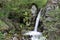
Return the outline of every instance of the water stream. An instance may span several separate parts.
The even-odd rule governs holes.
[[[34,31],[37,31],[38,26],[40,18],[41,18],[41,10],[43,9],[41,9],[38,14],[37,19],[36,17],[36,22],[35,26]]]
[[[41,18],[41,13],[42,9],[41,9],[38,14],[36,20],[35,27],[33,31],[30,31],[24,34],[25,35],[30,35],[31,36],[32,34],[31,40],[46,40],[45,36],[44,38],[42,34],[42,33],[37,31],[40,18]]]

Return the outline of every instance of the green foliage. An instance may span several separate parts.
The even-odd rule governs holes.
[[[12,17],[14,20],[19,19],[20,20],[20,18],[23,18],[23,22],[21,23],[19,22],[19,27],[20,27],[21,31],[25,31],[25,28],[26,30],[32,30],[34,28],[34,23],[35,21],[32,21],[32,16],[29,8],[31,6],[32,3],[35,3],[38,6],[38,8],[42,8],[45,7],[45,6],[48,0],[0,0],[0,3],[2,3],[2,5],[4,7],[0,8],[0,18],[8,18],[9,14],[12,12],[13,14],[17,14],[15,16],[9,16]],[[47,27],[48,30],[47,30],[49,33],[50,31],[55,31],[55,24],[60,23],[60,9],[57,10],[58,9],[48,12],[48,15],[53,19],[55,20],[50,21],[49,22],[46,22],[46,20],[43,20],[44,23],[43,23],[45,25],[45,27]],[[0,20],[0,30],[5,30],[5,29],[8,29],[9,27],[4,21]],[[0,32],[0,40],[4,40],[2,39],[3,38],[3,34]],[[15,29],[9,31],[9,33],[15,33]],[[8,23],[13,25],[12,23],[13,23],[13,21],[10,22],[7,21]],[[11,34],[9,34],[9,37]],[[19,33],[20,33],[20,30]],[[15,19],[15,18],[17,18]],[[23,18],[24,17],[24,18]],[[5,20],[5,19],[4,19]],[[32,21],[32,22],[31,21]],[[11,22],[12,22],[12,23]],[[12,35],[13,36],[13,35]],[[59,40],[59,39],[58,40]]]
[[[47,28],[48,26],[48,30],[49,28],[51,32],[52,29],[54,32],[55,26],[56,23],[60,23],[60,15],[59,17],[60,13],[60,9],[56,10],[53,10],[48,12],[48,14],[51,19],[50,20],[52,21],[48,21],[44,20],[46,22],[44,23]]]
[[[24,15],[21,13],[28,11],[30,6],[31,6],[32,3],[36,3],[34,4],[38,5],[39,8],[44,7],[45,4],[46,6],[47,0],[2,0],[0,1],[3,5],[3,8],[0,8],[3,10],[0,10],[0,16],[3,17],[7,17],[9,13],[9,12],[14,11],[17,13],[20,13],[21,16],[21,14]]]
[[[1,31],[4,30],[8,29],[9,27],[6,23],[1,20],[0,21],[0,29]]]
[[[51,17],[54,18],[57,22],[60,21],[60,15],[59,17],[60,13],[60,9],[58,9],[56,10],[51,11],[47,14]]]
[[[0,40],[4,40],[4,37],[2,33],[0,31]]]
[[[48,16],[53,19],[49,19],[52,21],[46,21],[46,18],[44,21],[45,28],[46,26],[48,30],[45,30],[48,32],[47,37],[48,37],[52,36],[50,37],[54,36],[56,38],[51,38],[55,40],[60,40],[59,36],[60,38],[59,34],[60,31],[58,30],[60,30],[58,27],[59,26],[59,28],[60,26],[59,25],[60,25],[60,24],[59,23],[60,23],[60,15],[59,17],[60,13],[60,9],[55,9],[57,10],[52,10],[48,12]],[[55,26],[58,24],[59,24],[58,26]],[[53,34],[55,35],[50,35]],[[58,33],[57,31],[58,31],[59,31]],[[51,32],[52,32],[52,33],[51,34]]]

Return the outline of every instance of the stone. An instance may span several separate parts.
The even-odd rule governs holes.
[[[17,37],[13,37],[13,40],[18,40],[18,38]]]
[[[32,15],[35,16],[36,16],[37,10],[37,6],[36,8],[35,4],[32,4],[31,11]]]

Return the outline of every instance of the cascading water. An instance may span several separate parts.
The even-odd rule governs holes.
[[[40,18],[41,18],[41,11],[39,11],[36,21],[36,22],[35,26],[34,31],[37,31],[38,26]],[[41,8],[41,10],[42,10],[42,9]]]
[[[37,31],[37,30],[40,18],[42,17],[40,17],[41,15],[41,10],[43,9],[41,9],[38,14],[37,19],[36,17],[36,22],[35,26],[34,31],[30,31],[27,33],[25,34],[28,35],[38,35],[43,34]]]
[[[37,31],[38,26],[40,18],[41,18],[41,13],[42,9],[41,9],[38,14],[36,20],[35,27],[33,31],[30,31],[24,34],[24,35],[28,35],[32,36],[31,39],[32,40],[46,40],[45,36],[44,38],[42,34],[42,33]],[[33,12],[35,12],[34,10]]]
[[[39,39],[38,36],[40,35],[41,37],[42,33],[41,32],[37,32],[37,30],[40,18],[41,18],[41,10],[43,9],[41,9],[38,14],[37,19],[36,17],[36,22],[34,30],[35,31],[34,34],[36,33],[36,35],[32,35],[31,40],[38,40]],[[37,34],[38,34],[38,35],[37,36]]]

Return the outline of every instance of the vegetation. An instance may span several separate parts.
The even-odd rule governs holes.
[[[36,21],[32,20],[33,17],[30,10],[32,3],[35,3],[38,7],[38,9],[43,8],[42,14],[45,16],[40,17],[42,18],[41,19],[43,23],[43,25],[46,29],[45,28],[43,32],[42,32],[45,37],[49,40],[60,40],[59,36],[60,38],[60,33],[59,35],[60,31],[60,8],[58,9],[53,10],[49,11],[48,12],[48,17],[44,17],[46,16],[43,14],[47,12],[44,12],[47,10],[45,9],[48,3],[48,0],[0,0],[0,40],[9,40],[13,39],[14,36],[18,37],[18,39],[22,40],[23,35],[22,34],[27,31],[34,30],[34,26],[35,22]],[[39,29],[41,29],[39,25],[38,31],[40,32],[41,30]],[[59,5],[60,5],[59,3],[60,3],[60,1],[57,5]],[[17,34],[19,35],[16,35]],[[53,34],[54,34],[54,35],[53,36]]]

